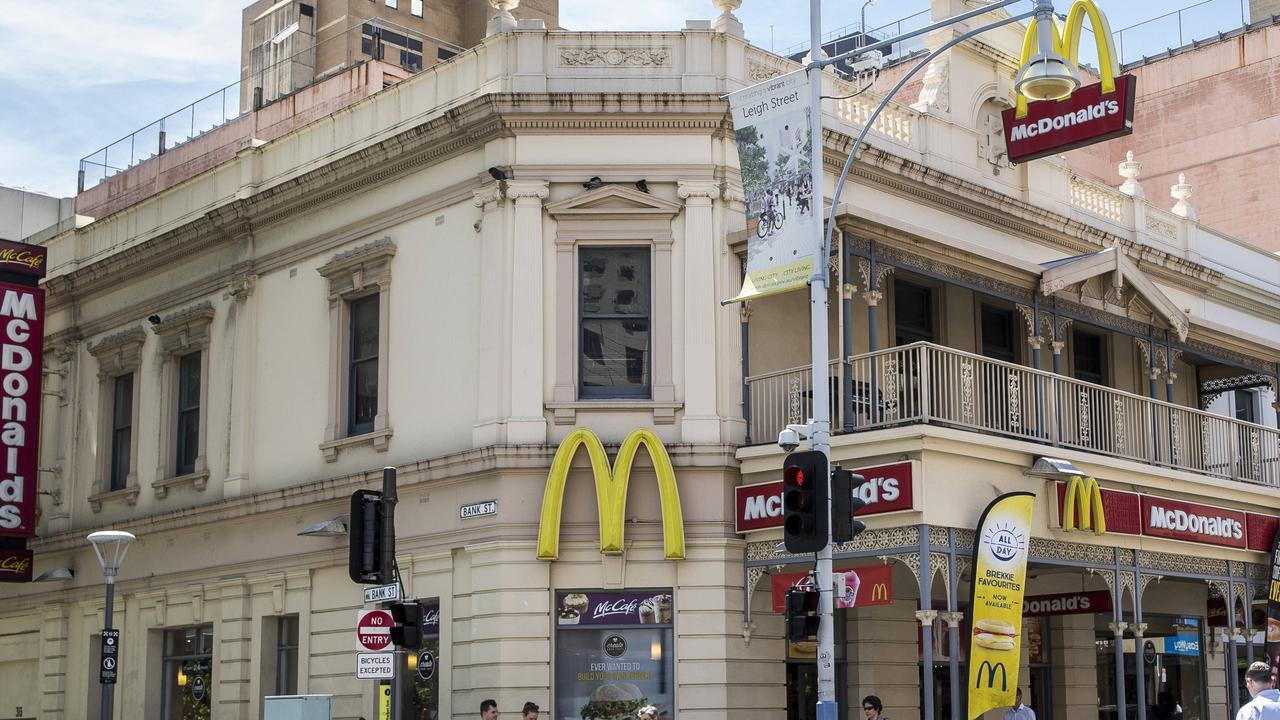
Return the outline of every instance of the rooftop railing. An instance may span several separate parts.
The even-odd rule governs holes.
[[[830,364],[825,395],[832,407],[832,432],[856,432],[913,424],[932,424],[1083,451],[1242,482],[1280,487],[1280,430],[1271,428],[941,346],[923,342],[848,358],[852,381],[845,381],[839,360]],[[813,414],[813,384],[808,366],[747,377],[750,442],[771,442],[788,423],[802,423]]]

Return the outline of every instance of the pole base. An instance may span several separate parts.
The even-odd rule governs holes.
[[[837,702],[833,700],[819,700],[816,705],[816,720],[838,720],[838,709]]]

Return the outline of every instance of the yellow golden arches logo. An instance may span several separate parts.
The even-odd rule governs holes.
[[[1103,95],[1115,91],[1115,79],[1119,72],[1112,35],[1107,18],[1092,0],[1077,0],[1071,6],[1064,24],[1059,25],[1055,15],[1052,28],[1054,51],[1069,62],[1078,71],[1079,48],[1085,16],[1089,18],[1096,43]],[[1037,52],[1037,19],[1033,17],[1029,22],[1023,43],[1019,65],[1024,67]],[[1018,92],[1015,117],[1020,119],[1027,115],[1028,98]]]
[[[666,559],[684,559],[685,551],[682,512],[672,464],[663,444],[653,431],[646,428],[635,429],[623,440],[612,468],[602,442],[594,432],[585,428],[576,428],[561,442],[552,463],[544,493],[537,546],[538,559],[557,559],[562,505],[568,472],[579,447],[585,446],[593,469],[600,529],[600,545],[602,553],[621,553],[624,547],[625,504],[631,468],[640,445],[646,446],[652,460],[658,485],[663,523],[664,552]]]
[[[1069,531],[1075,529],[1092,529],[1095,534],[1102,535],[1106,533],[1106,519],[1099,487],[1096,479],[1090,477],[1086,479],[1079,476],[1074,476],[1067,482],[1062,517],[1062,529]]]
[[[886,583],[877,583],[873,585],[871,596],[873,602],[878,601],[889,601],[889,595]]]

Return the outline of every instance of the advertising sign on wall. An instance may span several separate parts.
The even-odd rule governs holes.
[[[810,101],[805,71],[796,71],[732,93],[728,97],[735,129],[749,228],[754,220],[755,230],[747,241],[747,271],[742,288],[735,302],[805,287],[814,273],[815,258],[819,255],[817,213],[822,212],[822,202],[813,203],[810,170],[812,155],[809,117]]]
[[[858,496],[867,504],[855,515],[864,516],[910,510],[914,509],[915,496],[913,484],[916,474],[914,461],[884,465],[853,470],[867,479],[857,490]],[[783,510],[782,503],[783,485],[781,480],[735,487],[735,523],[737,533],[745,533],[781,527],[783,523]]]
[[[0,582],[30,582],[33,575],[33,552],[23,549],[0,549]]]
[[[1277,532],[1273,542],[1271,557],[1270,579],[1268,587],[1266,619],[1265,652],[1267,660],[1272,667],[1273,673],[1280,671],[1280,532]]]
[[[673,596],[670,589],[618,591],[568,591],[556,593],[556,657],[555,718],[580,718],[584,720],[609,720],[637,717],[638,709],[651,705],[657,707],[660,717],[673,718],[675,709],[673,639]]]
[[[3,452],[0,456],[0,535],[30,537],[35,534],[42,367],[44,300],[43,289],[0,282],[0,448]]]
[[[879,564],[853,568],[839,568],[834,571],[834,576],[843,576],[845,593],[835,598],[835,608],[842,609],[890,604],[893,599],[892,565]],[[808,573],[798,572],[794,573],[775,573],[770,575],[770,587],[773,612],[785,612],[785,598],[787,590],[808,577]]]
[[[1026,492],[1013,492],[999,496],[985,509],[978,523],[972,562],[974,570],[970,603],[972,631],[969,635],[968,718],[972,719],[993,708],[1013,706],[1018,679],[1022,621],[1029,539],[1035,494]]]

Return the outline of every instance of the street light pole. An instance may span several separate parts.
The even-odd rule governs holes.
[[[1075,80],[1073,69],[1057,55],[1052,36],[1052,0],[1033,0],[1034,9],[961,34],[945,43],[912,68],[884,97],[869,117],[850,151],[836,185],[831,208],[825,227],[821,222],[815,224],[817,255],[810,287],[812,415],[809,426],[811,449],[830,457],[830,404],[828,372],[828,315],[827,302],[829,250],[842,190],[861,143],[890,99],[911,77],[935,57],[956,44],[988,30],[1034,16],[1038,18],[1040,54],[1034,59],[1042,67],[1037,73],[1034,62],[1019,70],[1019,90],[1031,97],[1061,97],[1062,87]],[[823,159],[821,89],[823,67],[847,59],[851,63],[864,54],[1014,3],[1019,0],[1002,0],[872,44],[860,42],[858,48],[829,59],[821,59],[821,0],[810,0],[810,28],[811,54],[807,68],[810,87],[811,203],[815,213],[821,213],[823,205]],[[838,710],[835,691],[835,666],[831,523],[828,515],[828,537],[824,547],[816,555],[816,573],[821,621],[818,635],[816,720],[838,720]],[[830,473],[825,479],[827,495],[830,499]],[[833,503],[828,502],[828,514]]]
[[[93,547],[105,579],[106,587],[103,629],[103,637],[108,638],[112,629],[115,580],[129,546],[136,538],[133,534],[121,531],[99,531],[90,534],[87,539]],[[111,720],[113,713],[113,694],[114,682],[103,682],[100,674],[101,694],[101,720]],[[119,643],[117,642],[115,659],[119,658]],[[115,670],[118,665],[110,669]]]

